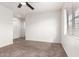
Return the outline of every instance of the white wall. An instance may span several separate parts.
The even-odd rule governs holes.
[[[5,7],[0,5],[0,47],[6,46],[13,43],[13,33],[12,20],[12,11]]]
[[[44,12],[38,12],[34,13],[36,12],[28,14],[27,13],[26,20],[26,40],[31,40],[36,41],[47,42],[60,43],[60,38],[61,40],[60,36],[61,38],[60,31],[60,22],[61,14],[60,13],[62,12],[58,11],[48,11]]]
[[[61,43],[62,41],[62,46],[63,46],[66,52],[69,57],[79,57],[79,38],[75,37],[76,36],[68,35],[69,34],[64,35],[64,28],[65,30],[64,26],[64,22],[66,15],[64,18],[64,9],[62,9],[62,23],[61,24],[62,28],[61,32],[62,30],[62,38]]]
[[[79,38],[74,37],[70,35],[67,35],[67,37],[66,35],[62,41],[63,46],[66,52],[69,57],[79,57]]]

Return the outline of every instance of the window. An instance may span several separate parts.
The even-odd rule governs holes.
[[[67,29],[68,27],[67,32],[68,34],[79,37],[79,9],[77,8],[76,10],[72,10],[67,12],[68,13],[67,16]],[[70,12],[72,13],[69,13]]]

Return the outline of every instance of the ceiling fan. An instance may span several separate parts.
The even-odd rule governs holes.
[[[24,3],[19,3],[19,6],[18,4],[17,8],[21,8],[23,5],[27,5],[31,10],[34,10],[34,6],[33,8],[28,2],[22,2]]]

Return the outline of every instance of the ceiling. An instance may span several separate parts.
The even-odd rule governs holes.
[[[14,12],[14,16],[20,18],[24,19],[23,18],[29,13],[36,12],[42,12],[53,11],[60,10],[62,7],[64,3],[62,2],[29,2],[29,4],[30,4],[36,9],[32,10],[27,6],[22,6],[22,8],[17,8],[17,7],[19,3],[20,2],[0,2],[0,5],[2,5],[10,9]],[[69,4],[67,3],[66,3],[66,6],[69,6],[70,2]],[[77,3],[74,5],[78,4],[78,8],[79,7],[79,3]],[[72,3],[71,2],[71,4],[72,4]]]
[[[30,4],[36,9],[32,10],[28,7],[26,6],[22,6],[22,8],[17,8],[17,7],[19,3],[20,2],[0,2],[0,4],[12,10],[13,11],[15,16],[21,17],[21,18],[25,16],[25,14],[32,12],[43,12],[51,10],[53,11],[58,10],[60,9],[63,3],[57,2],[29,2],[29,4]]]
[[[37,10],[42,11],[50,9],[55,9],[53,10],[59,9],[62,5],[62,3],[58,2],[29,2],[32,6],[36,8]],[[13,10],[17,8],[17,4],[18,6],[19,2],[0,2],[0,4],[5,6],[8,7],[8,8]],[[26,8],[28,8],[27,5]]]

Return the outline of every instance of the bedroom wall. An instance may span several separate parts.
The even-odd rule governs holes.
[[[0,47],[2,47],[6,46],[10,44],[13,44],[13,29],[12,22],[13,12],[9,9],[1,5],[0,6]]]
[[[61,35],[60,31],[61,27],[60,29],[60,24],[61,14],[60,10],[58,10],[54,11],[56,10],[52,11],[40,12],[35,12],[27,14],[26,17],[26,30],[25,28],[26,33],[25,31],[26,36],[26,40],[30,40],[43,42],[47,42],[60,43],[61,37],[60,33]]]

